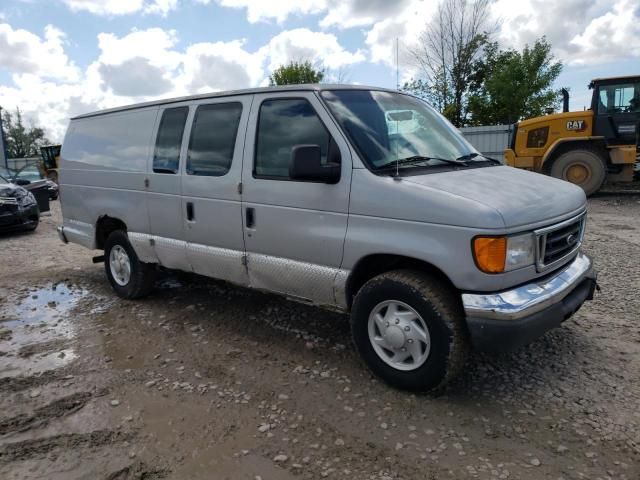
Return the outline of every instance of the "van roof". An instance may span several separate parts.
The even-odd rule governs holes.
[[[271,92],[290,91],[318,91],[344,89],[359,90],[371,90],[393,92],[398,91],[385,88],[360,85],[334,84],[298,84],[294,85],[275,86],[216,92],[151,101],[111,108],[79,115],[71,118],[73,120],[135,109],[201,99],[227,97],[242,95],[247,95]]]

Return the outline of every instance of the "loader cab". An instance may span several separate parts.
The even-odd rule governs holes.
[[[47,178],[53,182],[58,183],[58,172],[61,149],[61,144],[54,145],[42,146],[40,149],[42,160],[42,165]]]
[[[609,145],[630,145],[637,144],[639,140],[638,132],[640,121],[640,76],[633,76],[603,79],[595,79],[589,84],[589,88],[593,90],[593,94],[591,108],[594,114],[593,136],[603,136]]]

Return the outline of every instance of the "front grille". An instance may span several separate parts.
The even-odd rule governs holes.
[[[583,214],[580,216],[558,224],[535,231],[537,242],[537,267],[538,271],[543,271],[554,267],[570,257],[578,251],[583,239],[586,216]]]

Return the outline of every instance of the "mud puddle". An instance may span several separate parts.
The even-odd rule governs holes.
[[[72,344],[76,334],[71,312],[81,299],[87,295],[87,290],[62,283],[50,283],[43,287],[29,291],[27,296],[5,303],[0,318],[0,378],[22,375],[29,375],[59,368],[73,361],[77,356]]]

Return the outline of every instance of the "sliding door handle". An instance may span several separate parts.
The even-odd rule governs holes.
[[[255,209],[250,207],[247,207],[245,213],[246,217],[245,218],[245,222],[246,228],[254,228],[255,226]]]
[[[192,202],[187,202],[186,204],[186,208],[187,220],[190,221],[194,221],[195,218],[194,213],[194,206]]]

